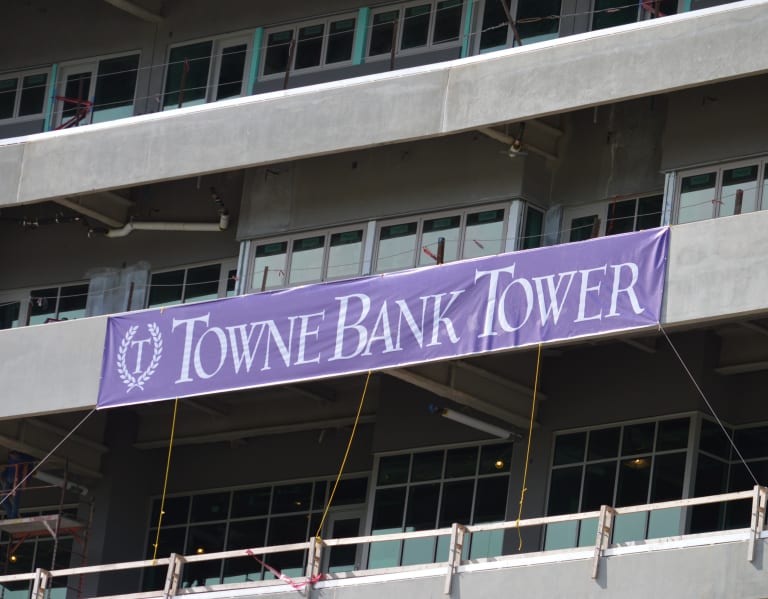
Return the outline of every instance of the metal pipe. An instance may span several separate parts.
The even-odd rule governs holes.
[[[93,218],[113,228],[119,228],[123,226],[122,222],[118,220],[87,207],[67,198],[61,198],[56,200],[57,203],[86,216]]]
[[[166,222],[168,221],[131,221],[119,228],[110,230],[106,232],[106,236],[110,238],[116,238],[126,236],[135,230],[160,231],[177,231],[200,232],[217,232],[226,230],[229,225],[229,213],[222,213],[218,223]]]

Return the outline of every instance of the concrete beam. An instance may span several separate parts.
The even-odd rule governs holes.
[[[136,17],[148,22],[158,24],[163,22],[163,17],[144,8],[129,0],[103,0],[107,3]]]
[[[768,72],[768,0],[746,0],[733,4],[525,46],[454,61],[175,110],[0,142],[0,205],[33,202],[286,161],[444,135],[560,113]]]

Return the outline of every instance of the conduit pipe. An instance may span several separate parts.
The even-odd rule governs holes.
[[[97,220],[109,226],[119,228],[124,224],[119,220],[115,219],[102,213],[80,204],[67,198],[61,198],[55,201],[61,205],[86,216]]]
[[[220,232],[228,229],[229,225],[229,214],[225,212],[221,212],[219,223],[203,223],[181,222],[155,221],[131,221],[119,228],[108,230],[105,235],[110,238],[117,238],[126,236],[135,230],[158,231],[175,231],[198,232]]]

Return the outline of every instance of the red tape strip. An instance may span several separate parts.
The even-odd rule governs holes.
[[[260,564],[274,575],[278,579],[288,584],[297,590],[303,590],[308,584],[313,585],[317,582],[323,579],[323,574],[318,574],[299,584],[289,577],[283,574],[257,557],[251,549],[246,550],[246,554],[252,557]]]

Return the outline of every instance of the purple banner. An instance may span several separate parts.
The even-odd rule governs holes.
[[[341,375],[490,352],[545,342],[649,326],[659,322],[669,231],[664,228],[375,276],[132,313],[109,317],[98,406],[107,407]]]

